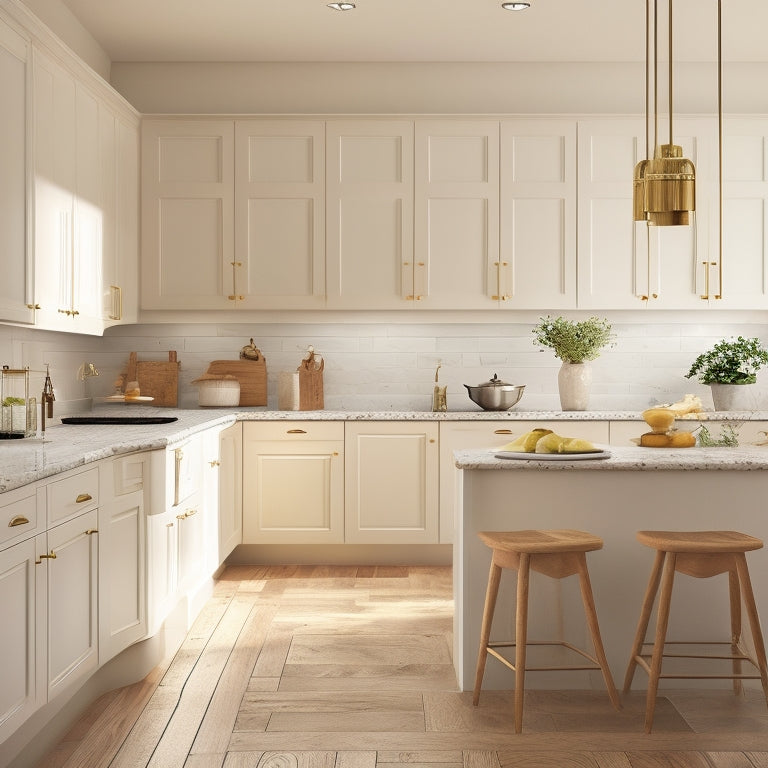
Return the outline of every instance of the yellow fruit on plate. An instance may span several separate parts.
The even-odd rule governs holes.
[[[535,453],[545,454],[558,453],[562,453],[564,444],[567,439],[557,433],[551,432],[550,433],[540,438],[537,442],[535,448]]]
[[[593,452],[597,450],[596,446],[591,442],[587,440],[576,438],[566,438],[563,444],[562,452],[567,453],[576,453]]]
[[[534,452],[536,446],[539,439],[547,434],[551,433],[551,429],[537,428],[519,436],[513,441],[504,446],[502,450],[514,452]]]

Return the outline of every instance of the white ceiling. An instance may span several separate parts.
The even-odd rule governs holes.
[[[644,57],[645,0],[531,0],[532,8],[519,13],[502,11],[499,0],[357,0],[356,11],[338,12],[326,7],[327,0],[62,0],[115,62],[211,61],[294,62],[380,62],[605,61],[641,61]],[[768,61],[768,47],[764,37],[768,24],[768,3],[764,0],[725,0],[723,15],[724,60]],[[675,61],[712,61],[716,54],[716,0],[674,0],[676,41]]]

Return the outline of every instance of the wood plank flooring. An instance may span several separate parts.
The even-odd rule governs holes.
[[[653,735],[643,733],[644,694],[623,696],[624,710],[615,712],[603,691],[527,691],[523,734],[515,735],[511,721],[512,691],[483,691],[479,707],[472,707],[471,693],[458,692],[451,662],[452,602],[450,568],[425,567],[240,566],[227,568],[173,661],[138,684],[104,695],[36,768],[404,768],[531,768],[768,768],[768,707],[754,689],[738,697],[727,691],[664,692],[658,701]]]

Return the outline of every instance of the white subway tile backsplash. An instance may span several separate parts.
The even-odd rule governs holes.
[[[447,389],[449,410],[475,410],[464,387],[488,380],[494,373],[506,380],[527,385],[521,405],[524,409],[558,409],[557,376],[560,365],[552,350],[539,348],[533,343],[532,324],[537,318],[518,323],[506,317],[500,322],[435,323],[377,322],[350,317],[350,322],[153,324],[113,328],[102,338],[0,326],[0,363],[34,368],[33,389],[42,388],[42,363],[49,362],[58,401],[111,394],[115,379],[126,369],[129,351],[136,351],[141,359],[165,360],[168,350],[176,350],[180,361],[180,404],[185,407],[197,407],[197,388],[190,382],[204,372],[212,359],[236,359],[251,337],[267,359],[269,407],[277,408],[277,378],[280,370],[295,370],[311,344],[325,360],[325,408],[363,410],[430,409],[435,369],[440,362],[439,381]],[[659,402],[670,402],[689,392],[696,394],[711,408],[709,388],[685,377],[695,357],[721,339],[739,335],[756,336],[768,344],[768,325],[732,321],[718,323],[708,315],[706,323],[697,322],[693,313],[680,313],[680,322],[670,322],[667,315],[654,324],[646,319],[614,323],[615,346],[593,362],[594,378],[590,408],[597,410],[639,410]],[[94,363],[102,375],[84,382],[76,380],[77,368],[86,361]],[[768,408],[768,370],[757,376],[763,407]]]

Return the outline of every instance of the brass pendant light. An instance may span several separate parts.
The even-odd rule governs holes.
[[[682,147],[673,143],[673,68],[672,47],[673,41],[672,0],[668,0],[669,14],[668,28],[669,70],[669,142],[659,145],[658,113],[658,45],[657,0],[653,0],[653,50],[651,54],[651,19],[650,0],[646,0],[646,159],[639,162],[635,168],[633,184],[633,215],[635,221],[645,221],[651,226],[686,225],[690,223],[690,214],[695,212],[695,168],[693,162],[683,156]],[[653,55],[653,75],[654,153],[650,158],[650,77],[651,55]]]

